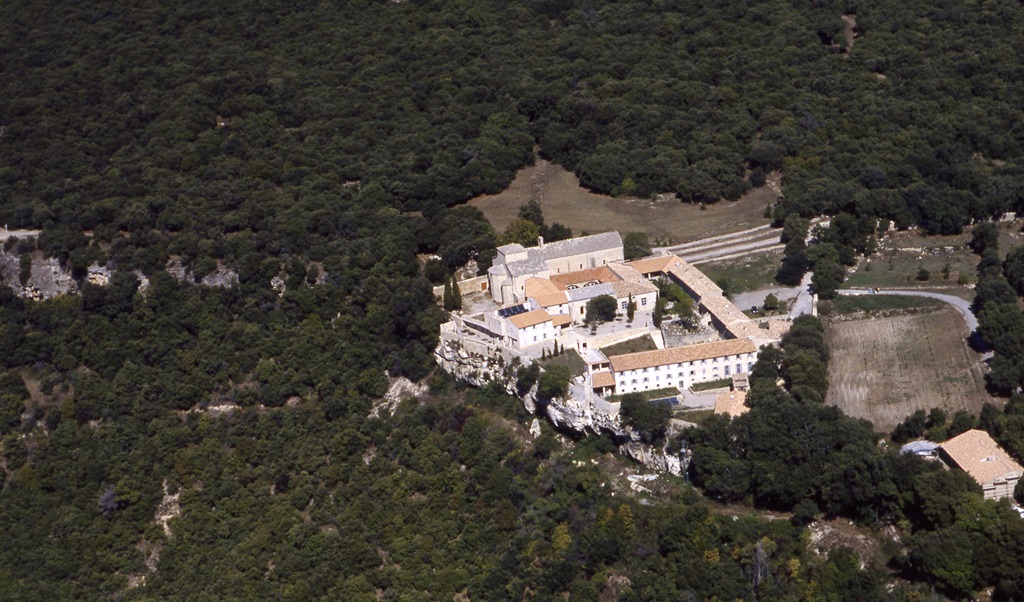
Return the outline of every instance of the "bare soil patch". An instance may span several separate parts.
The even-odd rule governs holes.
[[[849,57],[850,53],[852,52],[856,37],[855,33],[856,21],[856,14],[846,14],[841,16],[841,19],[843,23],[844,30],[843,34],[846,42],[846,51],[843,57]]]
[[[851,316],[829,318],[826,322],[826,338],[832,353],[829,371],[829,390],[826,403],[840,408],[848,415],[869,420],[877,430],[887,432],[915,410],[941,407],[951,413],[961,408],[977,415],[984,403],[997,401],[985,392],[981,356],[966,345],[967,328],[961,315],[953,308],[945,307],[937,310],[885,316],[859,314]]]
[[[510,187],[499,194],[480,196],[468,203],[480,209],[499,233],[516,217],[519,207],[533,198],[540,202],[547,223],[557,222],[569,226],[576,234],[617,230],[621,232],[645,232],[654,239],[662,240],[667,244],[676,244],[743,230],[769,223],[764,216],[765,208],[777,201],[780,189],[780,175],[774,174],[763,187],[752,190],[735,202],[723,201],[708,206],[702,211],[698,205],[672,200],[656,200],[632,198],[616,198],[591,192],[581,187],[577,176],[559,166],[538,158],[535,165],[520,170]]]

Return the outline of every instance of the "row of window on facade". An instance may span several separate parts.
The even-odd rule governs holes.
[[[621,309],[623,310],[627,310],[628,308],[628,300],[624,300],[622,301],[621,302]],[[643,306],[647,306],[647,301],[648,301],[646,297],[642,297],[640,300],[640,305]]]
[[[742,364],[735,364],[735,372],[738,374],[745,372],[749,372],[753,366],[753,362],[747,364],[745,371]],[[732,367],[728,365],[724,365],[724,376],[730,376]],[[684,375],[681,371],[675,375],[674,378],[679,379],[681,383]],[[664,376],[666,381],[672,381],[674,375],[670,373]],[[661,379],[661,374],[654,374],[654,381],[658,383]],[[650,377],[644,376],[641,381],[643,383],[650,383]],[[690,370],[689,377],[696,377],[696,370]],[[718,366],[712,368],[713,371],[712,376],[717,376]],[[707,367],[701,370],[701,376],[707,376]],[[639,381],[635,378],[630,380],[630,384],[636,385]],[[626,386],[626,381],[621,379],[619,386]]]

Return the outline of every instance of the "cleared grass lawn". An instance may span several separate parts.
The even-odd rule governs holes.
[[[549,358],[542,361],[541,365],[545,367],[553,365],[561,365],[568,368],[572,376],[581,376],[585,371],[586,365],[584,361],[574,349],[570,349],[553,358]]]
[[[732,381],[731,377],[717,380],[693,384],[690,389],[691,391],[696,392],[706,391],[726,387],[731,387]]]
[[[633,394],[640,396],[644,401],[648,401],[670,397],[674,397],[679,395],[679,390],[670,386],[669,388],[665,388],[639,392]],[[610,402],[621,402],[623,395],[613,395],[606,398]]]
[[[630,353],[653,350],[658,349],[651,336],[644,336],[634,339],[628,340],[601,348],[601,352],[608,357]]]
[[[678,410],[673,414],[673,418],[701,425],[709,418],[714,415],[714,411],[709,409],[689,409],[687,410]]]
[[[887,295],[860,295],[856,296],[842,296],[834,300],[820,302],[819,309],[822,314],[834,313],[839,314],[847,314],[861,312],[893,311],[919,309],[937,309],[941,307],[946,307],[944,303],[938,300],[924,297],[906,297]]]
[[[826,337],[831,353],[829,372],[829,390],[826,403],[839,407],[848,415],[869,420],[877,430],[887,432],[915,410],[941,407],[951,414],[962,408],[977,415],[985,402],[1002,403],[985,392],[981,356],[966,345],[967,328],[962,316],[953,308],[944,306],[938,309],[911,314],[883,317],[877,314],[866,317],[834,316],[825,319]]]
[[[479,208],[500,234],[516,218],[519,207],[534,198],[540,203],[547,223],[561,223],[571,228],[575,235],[616,230],[620,232],[645,232],[652,238],[672,245],[761,226],[770,222],[764,217],[765,209],[778,198],[778,181],[749,193],[736,202],[724,201],[709,205],[702,211],[698,205],[673,200],[657,201],[646,199],[615,198],[590,192],[581,187],[575,175],[557,165],[538,159],[535,165],[520,170],[509,188],[499,194],[482,196],[471,200],[469,204]]]
[[[783,255],[782,251],[773,251],[725,261],[701,263],[697,267],[706,275],[720,285],[724,281],[728,282],[727,292],[732,294],[765,289],[775,286],[779,286],[774,277],[781,263]]]

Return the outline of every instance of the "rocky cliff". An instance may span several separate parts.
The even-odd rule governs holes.
[[[12,289],[18,296],[37,300],[48,299],[64,294],[72,294],[78,292],[78,286],[71,273],[67,270],[54,258],[43,258],[37,254],[31,255],[31,266],[23,283],[21,260],[17,254],[0,251],[0,281]]]
[[[618,406],[587,394],[583,383],[574,383],[567,397],[538,402],[536,385],[519,397],[527,410],[533,414],[544,415],[557,429],[583,434],[594,434],[610,436],[616,442],[621,453],[648,467],[681,476],[689,465],[689,453],[685,450],[675,453],[643,443],[633,429],[623,424],[618,413]],[[482,386],[490,382],[497,382],[513,395],[517,395],[516,385],[519,360],[507,350],[490,346],[474,341],[465,341],[453,335],[443,335],[435,351],[436,363],[455,378],[476,386]]]

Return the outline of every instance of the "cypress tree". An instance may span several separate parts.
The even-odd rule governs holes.
[[[632,322],[634,318],[635,312],[635,304],[633,300],[631,293],[628,298],[627,309],[627,321]]]
[[[451,283],[452,285],[452,299],[453,309],[458,310],[462,310],[462,301],[461,292],[457,280],[453,274]]]
[[[664,299],[659,297],[655,304],[655,306],[652,317],[653,323],[655,327],[660,327],[664,317],[665,303]]]
[[[450,280],[446,280],[443,295],[443,309],[446,311],[450,311],[454,309],[453,297],[453,293]]]

